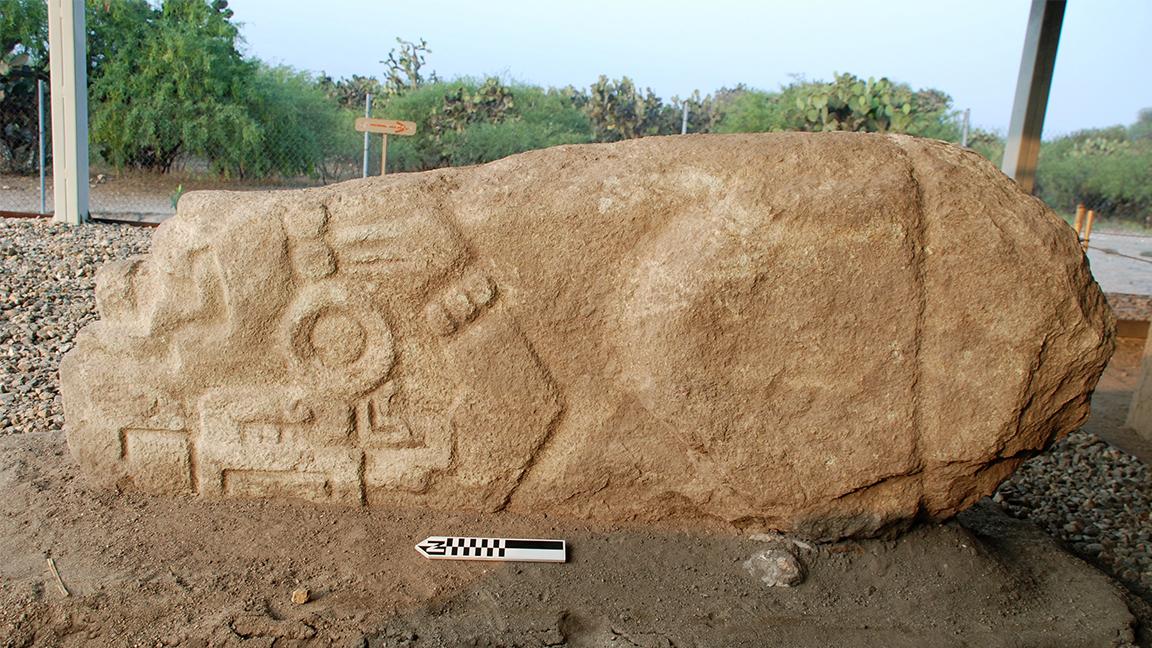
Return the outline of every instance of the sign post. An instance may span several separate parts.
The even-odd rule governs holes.
[[[380,133],[383,139],[382,144],[381,175],[386,173],[388,138],[389,134],[404,136],[414,135],[416,130],[416,123],[408,121],[377,119],[366,117],[355,119],[355,130],[367,133]]]

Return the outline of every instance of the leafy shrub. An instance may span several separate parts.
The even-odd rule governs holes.
[[[906,84],[895,83],[885,78],[864,80],[850,74],[838,74],[832,82],[811,82],[799,80],[785,87],[779,92],[747,91],[737,94],[726,108],[718,127],[719,132],[776,131],[782,130],[896,132],[950,140],[959,139],[959,126],[948,95],[936,89],[913,90]]]
[[[751,90],[745,91],[734,97],[728,105],[726,111],[716,128],[717,132],[726,133],[753,132],[767,132],[789,130],[789,121],[779,93]]]
[[[1152,110],[1146,109],[1141,111],[1136,122],[1128,127],[1117,126],[1109,128],[1083,130],[1045,143],[1041,146],[1037,177],[1037,193],[1056,210],[1070,211],[1080,202],[1106,216],[1143,219],[1152,212]]]
[[[561,144],[591,142],[591,127],[587,118],[563,91],[520,85],[505,86],[496,79],[484,80],[460,79],[453,82],[428,83],[415,90],[390,97],[375,111],[378,115],[420,123],[416,136],[389,138],[389,169],[409,171],[486,162],[520,152]]]
[[[277,175],[288,177],[305,176],[317,177],[323,180],[358,167],[360,135],[353,128],[355,113],[341,108],[330,100],[312,76],[289,68],[259,66],[246,100],[248,114],[257,125],[252,139],[244,146],[232,146],[213,153],[212,157],[215,168],[223,174],[250,177]]]

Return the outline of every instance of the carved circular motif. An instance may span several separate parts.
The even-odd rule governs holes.
[[[285,323],[285,336],[295,370],[301,380],[314,385],[318,391],[354,396],[374,387],[388,375],[394,362],[394,349],[391,328],[370,303],[363,300],[354,301],[345,289],[335,285],[323,284],[302,289],[288,311]]]

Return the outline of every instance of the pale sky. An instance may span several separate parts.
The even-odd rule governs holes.
[[[426,39],[433,51],[427,65],[442,77],[494,75],[544,86],[588,86],[602,73],[614,78],[625,75],[664,98],[744,83],[760,89],[777,89],[795,74],[811,79],[830,80],[835,71],[886,77],[919,87],[935,87],[952,95],[957,109],[971,108],[973,125],[1007,131],[1030,0],[929,0],[792,0],[713,0],[709,2],[598,0],[565,3],[524,0],[430,0],[403,2],[371,0],[326,0],[297,3],[280,0],[230,0],[251,55],[269,62],[339,77],[355,74],[382,76],[381,64],[397,36],[410,40]],[[1084,128],[1132,123],[1141,107],[1152,107],[1152,0],[1069,0],[1045,126],[1045,138]]]

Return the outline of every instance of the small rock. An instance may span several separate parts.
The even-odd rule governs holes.
[[[293,591],[291,595],[291,602],[297,605],[302,605],[306,603],[310,600],[310,591],[307,589],[301,588]]]
[[[754,554],[742,564],[748,573],[770,587],[792,587],[802,583],[806,575],[804,566],[792,552],[784,549],[767,549]]]

